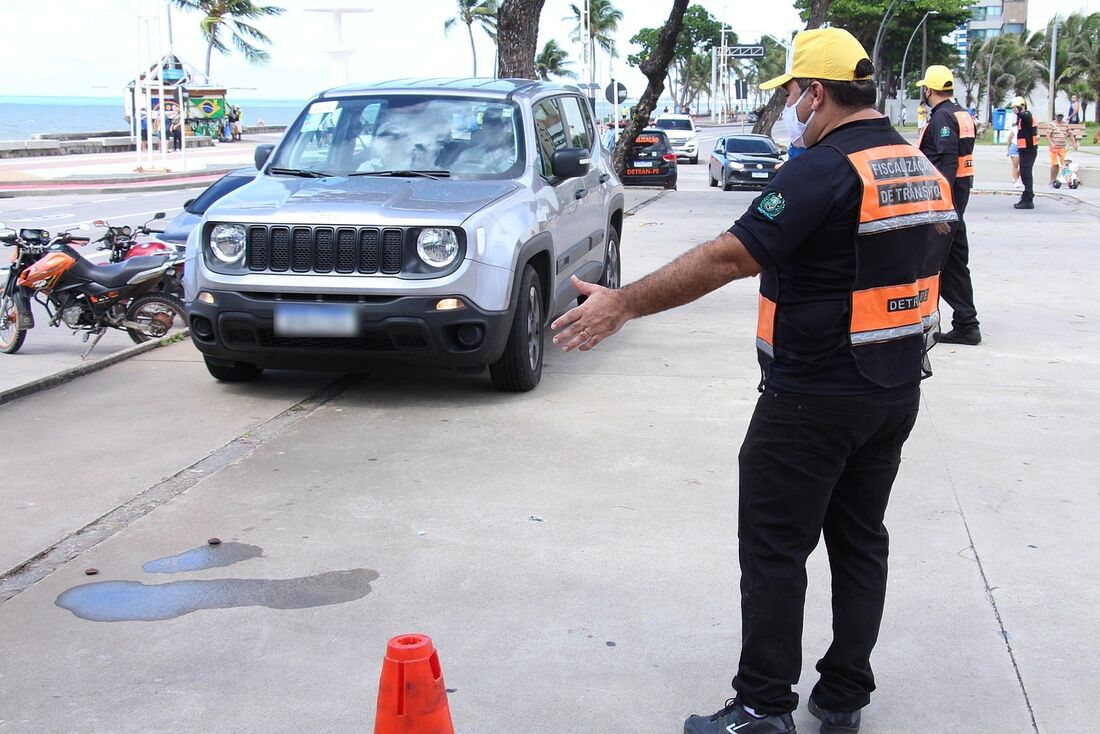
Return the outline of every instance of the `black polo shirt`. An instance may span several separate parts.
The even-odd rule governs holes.
[[[778,391],[802,394],[855,395],[884,392],[883,388],[866,379],[857,368],[849,343],[850,301],[856,274],[855,244],[862,191],[861,181],[843,153],[827,145],[829,135],[797,157],[783,164],[769,186],[730,229],[762,267],[762,286],[781,294],[786,312],[798,312],[798,323],[813,326],[796,334],[784,334],[785,324],[776,323],[776,345],[783,344],[785,336],[797,338],[798,352],[778,348],[766,379],[767,386]],[[849,122],[832,132],[858,128],[885,146],[899,141],[888,118]]]

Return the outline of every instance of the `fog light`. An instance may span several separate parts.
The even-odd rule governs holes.
[[[457,338],[460,344],[466,348],[472,348],[478,346],[481,342],[483,338],[483,331],[481,325],[471,324],[462,324],[458,329],[457,334]]]
[[[437,311],[442,311],[457,310],[465,308],[465,305],[461,299],[455,298],[445,298],[438,301],[435,307]]]
[[[215,303],[214,295],[208,292],[203,291],[198,295],[197,300],[204,303],[212,305]]]

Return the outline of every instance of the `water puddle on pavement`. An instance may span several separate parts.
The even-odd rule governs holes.
[[[148,573],[178,573],[227,566],[261,556],[263,551],[259,546],[232,542],[215,545],[207,544],[176,555],[150,561],[143,566],[143,570]]]
[[[380,576],[375,570],[361,568],[329,572],[291,579],[228,579],[176,581],[163,584],[147,585],[137,581],[104,581],[77,586],[60,594],[54,603],[83,619],[101,622],[166,620],[201,610],[256,606],[263,606],[273,609],[301,609],[346,603],[363,598],[371,591],[370,583]]]

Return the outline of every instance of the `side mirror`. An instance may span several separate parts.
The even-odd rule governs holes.
[[[184,209],[187,209],[195,202],[195,198],[193,198],[186,200],[182,205]]]
[[[165,218],[166,215],[165,212],[158,212],[153,215],[153,220],[159,220]]]
[[[92,224],[96,227],[105,227],[109,225],[106,220],[98,219],[94,220]]]
[[[256,147],[254,153],[254,162],[255,166],[258,170],[262,168],[270,156],[275,146],[272,144],[261,144]]]
[[[567,148],[553,152],[551,160],[551,166],[554,176],[560,179],[568,179],[583,176],[589,172],[591,164],[591,155],[588,150],[581,148]]]

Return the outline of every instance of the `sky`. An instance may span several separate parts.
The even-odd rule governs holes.
[[[286,8],[284,16],[261,19],[257,24],[272,40],[270,63],[250,66],[236,51],[228,57],[215,54],[211,71],[213,82],[230,87],[238,99],[304,99],[333,84],[333,64],[323,50],[337,47],[330,15],[308,11],[309,7],[370,7],[370,13],[345,16],[343,26],[344,46],[356,48],[349,63],[351,81],[368,81],[402,77],[467,76],[472,73],[470,42],[463,24],[444,34],[444,21],[455,14],[456,0],[257,0]],[[155,60],[159,42],[168,50],[164,0],[0,0],[0,28],[5,28],[4,70],[0,76],[0,96],[118,96],[140,67]],[[802,26],[792,3],[742,0],[694,0],[733,28],[743,42],[752,42],[765,33],[781,36]],[[660,26],[668,16],[670,0],[616,0],[624,15],[617,38],[619,58],[611,62],[616,77],[627,86],[630,96],[636,97],[646,85],[645,77],[624,62],[634,49],[628,41],[640,28]],[[552,37],[568,50],[578,72],[580,48],[569,40],[573,24],[568,20],[570,0],[546,0],[540,24],[539,46]],[[206,48],[198,30],[199,13],[171,12],[175,54],[202,70]],[[1029,6],[1029,28],[1044,25],[1053,13],[1100,12],[1100,0],[1032,0]],[[484,31],[474,28],[479,76],[491,76],[494,50]],[[606,84],[610,78],[607,55],[597,52],[598,79]],[[145,23],[139,16],[155,18]]]

